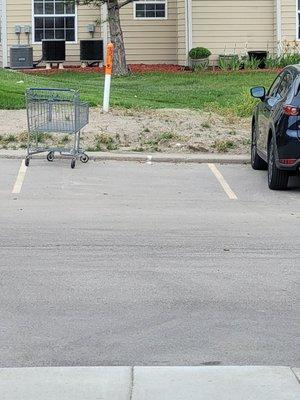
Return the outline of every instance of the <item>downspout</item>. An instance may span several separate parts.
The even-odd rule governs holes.
[[[188,63],[188,54],[191,49],[192,49],[193,45],[193,30],[192,11],[192,0],[185,0],[185,14],[186,34],[186,53],[187,65]]]
[[[8,63],[7,44],[7,6],[6,1],[8,0],[2,0],[2,6],[1,25],[1,29],[2,49],[2,60],[3,68],[6,68]]]
[[[277,41],[277,53],[280,54],[282,49],[281,50],[282,34],[282,4],[281,0],[276,0],[276,23]]]

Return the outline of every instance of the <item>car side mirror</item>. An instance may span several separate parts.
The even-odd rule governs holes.
[[[252,97],[260,99],[263,101],[264,100],[266,95],[266,91],[264,87],[262,86],[257,86],[259,87],[255,87],[251,88],[250,92]]]

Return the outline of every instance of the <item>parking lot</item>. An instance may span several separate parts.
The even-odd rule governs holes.
[[[1,246],[0,269],[0,367],[90,365],[233,365],[258,364],[300,366],[299,349],[299,314],[296,310],[297,283],[300,252],[300,178],[292,178],[287,192],[272,192],[267,187],[266,172],[254,172],[249,165],[167,164],[124,162],[91,162],[71,170],[69,161],[56,160],[53,164],[40,159],[32,160],[28,169],[21,165],[21,161],[0,159],[0,236]]]

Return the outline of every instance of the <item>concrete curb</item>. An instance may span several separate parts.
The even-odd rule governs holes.
[[[141,153],[125,153],[103,152],[87,152],[91,160],[98,161],[120,161],[147,162],[164,163],[162,162],[171,163],[213,163],[236,164],[246,164],[250,163],[250,158],[248,155],[206,154],[181,154],[151,153],[147,154]],[[23,159],[27,155],[25,151],[16,150],[12,151],[8,150],[0,150],[0,159]],[[34,157],[35,158],[45,158],[45,154],[41,154]]]
[[[294,373],[296,377],[300,384],[300,368],[292,368],[292,370]]]
[[[41,368],[6,368],[0,369],[0,398],[4,400],[95,400],[99,399],[106,400],[232,400],[296,400],[300,398],[300,385],[291,368],[287,367],[247,366],[243,367],[239,366],[183,367],[125,367],[63,367]]]

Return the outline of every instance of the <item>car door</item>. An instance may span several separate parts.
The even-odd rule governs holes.
[[[263,102],[260,103],[258,111],[258,130],[259,130],[257,139],[257,143],[258,151],[264,153],[265,157],[267,154],[267,140],[269,131],[271,115],[276,105],[280,99],[278,95],[278,89],[284,74],[285,74],[285,70],[284,72],[277,76],[270,88]]]
[[[276,127],[279,120],[282,114],[283,110],[283,104],[295,78],[295,76],[292,70],[287,69],[283,73],[279,75],[270,89],[263,104],[261,115],[261,122],[262,126],[259,146],[260,150],[267,156],[268,148],[268,139],[270,128],[274,131],[276,131]]]
[[[288,95],[295,79],[296,79],[296,75],[294,71],[292,70],[287,70],[285,74],[284,74],[277,90],[277,96],[279,100],[278,101],[275,108],[274,109],[272,115],[272,120],[274,133],[278,131],[278,124],[281,119],[282,116],[284,111],[283,110],[284,106],[286,103]]]

